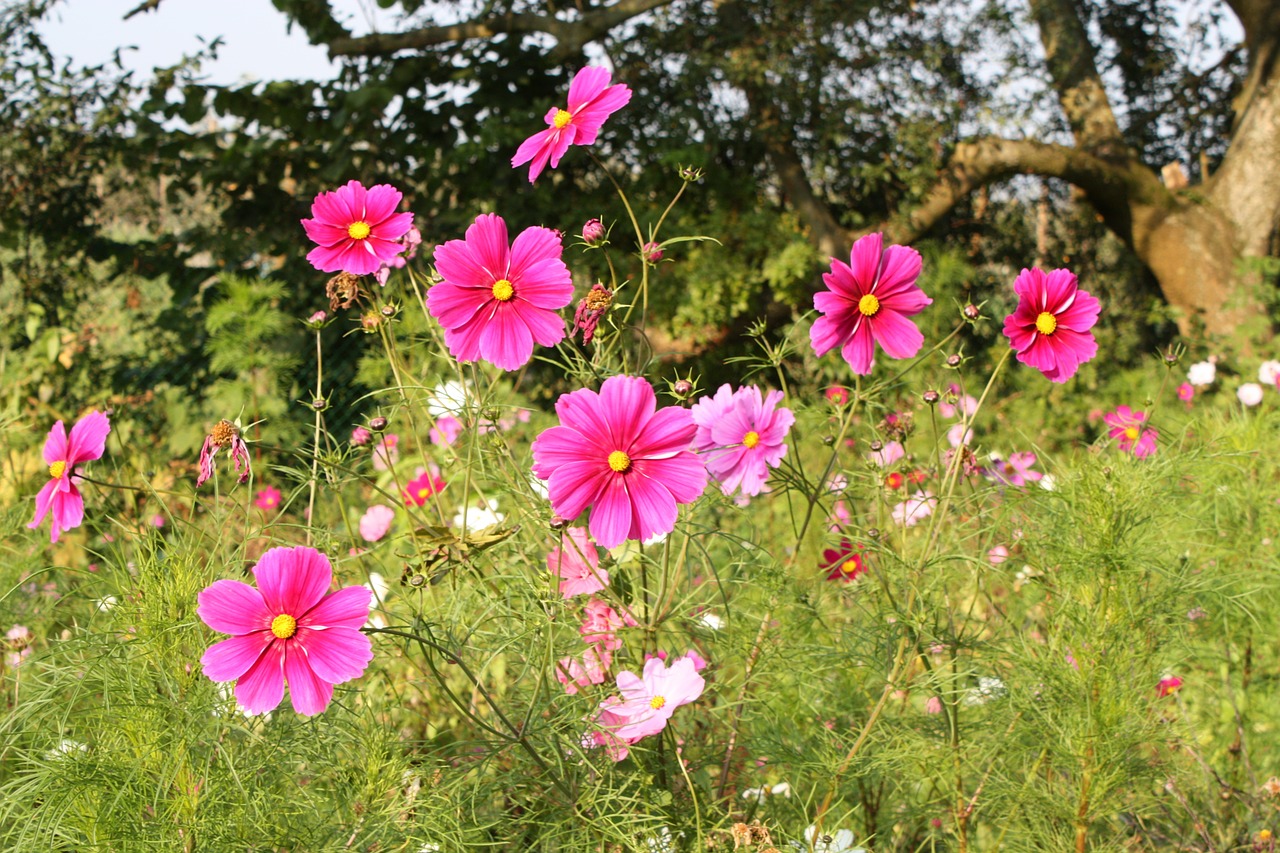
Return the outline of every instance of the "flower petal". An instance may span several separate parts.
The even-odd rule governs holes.
[[[606,478],[592,507],[588,527],[593,537],[603,548],[615,548],[628,538],[632,528],[632,505],[623,477],[619,476],[611,476]]]
[[[279,547],[267,550],[253,570],[258,586],[269,611],[276,615],[284,613],[297,617],[308,612],[325,596],[332,579],[332,568],[327,557],[313,548],[300,546],[292,548]]]
[[[110,430],[109,418],[103,413],[95,411],[85,415],[72,428],[68,442],[67,461],[72,466],[80,463],[100,459],[105,449],[105,442]]]
[[[215,682],[224,682],[234,680],[246,674],[256,663],[275,638],[269,631],[259,631],[254,633],[235,636],[217,643],[207,649],[202,657],[201,662],[206,677]]]
[[[319,629],[300,628],[296,637],[299,647],[304,651],[310,667],[321,679],[332,684],[340,683],[354,679],[362,675],[373,657],[370,638],[356,628],[350,627]]]
[[[199,593],[197,615],[213,630],[229,634],[240,635],[269,629],[273,614],[269,611],[261,593],[252,586],[237,580],[223,579],[217,581]]]
[[[278,706],[283,697],[285,647],[285,643],[271,643],[246,673],[237,680],[235,695],[239,704],[250,714],[258,714],[270,711]],[[236,637],[223,643],[246,638]]]
[[[366,586],[349,586],[329,594],[297,620],[299,627],[316,628],[359,628],[367,621],[371,605],[372,591]]]
[[[297,640],[291,639],[285,643],[284,664],[284,675],[288,682],[292,706],[297,713],[308,716],[319,714],[327,708],[333,693],[333,686],[320,679],[312,669],[303,650]]]

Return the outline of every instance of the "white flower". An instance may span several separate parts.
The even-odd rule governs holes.
[[[534,494],[545,500],[549,500],[549,489],[547,481],[541,480],[530,472],[529,481],[530,487]]]
[[[705,611],[694,618],[694,624],[708,629],[716,632],[722,628],[724,623],[723,618],[711,611]]]
[[[436,420],[445,416],[452,416],[461,420],[461,416],[471,404],[469,389],[457,380],[448,380],[435,387],[427,404],[428,413]]]
[[[1201,387],[1209,385],[1215,381],[1216,375],[1216,368],[1215,364],[1209,361],[1193,364],[1189,369],[1187,375],[1187,379],[1190,384],[1197,387]]]
[[[1271,360],[1263,363],[1260,367],[1258,373],[1258,378],[1260,383],[1266,386],[1275,386],[1277,377],[1280,377],[1280,361]]]
[[[842,829],[831,832],[825,831],[819,836],[815,825],[809,825],[804,834],[806,842],[803,846],[798,842],[793,841],[792,846],[805,851],[811,849],[816,853],[865,853],[865,848],[853,848],[854,836],[853,831]]]
[[[750,788],[746,789],[741,792],[741,797],[750,802],[763,803],[768,795],[767,788]]]
[[[94,602],[96,611],[105,613],[116,606],[118,602],[116,597],[108,595]]]
[[[486,500],[487,508],[482,508],[473,506],[460,508],[453,518],[453,526],[461,528],[465,524],[466,532],[474,532],[497,524],[504,520],[505,515],[497,511],[498,503],[495,499]]]
[[[421,846],[416,853],[438,853],[442,850],[439,845],[434,843],[426,843]]]
[[[790,784],[786,782],[775,784],[770,790],[771,794],[777,796],[790,797],[792,790]]]
[[[1046,491],[1054,491],[1056,487],[1056,482],[1052,474],[1046,473],[1038,482],[1039,486]]]
[[[984,704],[989,701],[1004,696],[1007,691],[1004,682],[999,678],[992,676],[984,676],[978,678],[978,686],[968,691],[964,698],[964,704],[969,705],[977,705]]]
[[[362,584],[365,588],[369,589],[373,595],[373,604],[366,625],[375,628],[386,628],[385,619],[375,609],[385,601],[390,588],[382,574],[370,571],[368,583]]]
[[[73,757],[78,753],[82,754],[88,752],[88,747],[83,743],[73,740],[64,738],[59,741],[58,745],[45,752],[45,759],[48,761],[54,761],[66,759]]]
[[[1244,406],[1249,407],[1256,406],[1262,402],[1264,393],[1262,386],[1256,383],[1245,383],[1238,388],[1236,393],[1239,400]]]
[[[647,837],[645,841],[647,849],[653,853],[672,853],[675,849],[675,843],[669,828],[663,825],[656,835]]]

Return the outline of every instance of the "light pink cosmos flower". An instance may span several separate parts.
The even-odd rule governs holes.
[[[62,532],[79,526],[83,521],[84,501],[76,485],[79,479],[74,476],[76,466],[100,458],[105,450],[105,440],[110,431],[108,416],[94,410],[79,419],[67,436],[62,420],[57,421],[48,433],[43,450],[43,459],[49,466],[49,480],[36,495],[36,508],[34,518],[27,526],[31,529],[37,528],[48,514],[52,513],[51,542],[56,543]]]
[[[992,547],[987,554],[989,562],[993,565],[999,565],[1005,562],[1009,557],[1010,553],[1008,547],[1002,544]]]
[[[624,671],[617,676],[617,685],[624,701],[611,709],[614,714],[625,719],[626,723],[613,731],[614,735],[620,739],[632,741],[661,732],[676,709],[697,699],[705,688],[705,680],[697,672],[694,661],[685,656],[668,667],[662,659],[655,657],[647,661],[640,677],[629,671]]]
[[[531,360],[534,343],[553,347],[565,336],[565,322],[557,312],[570,303],[574,291],[570,274],[561,257],[562,245],[557,231],[536,226],[525,229],[509,247],[507,224],[496,214],[481,214],[468,229],[464,240],[451,240],[436,248],[434,257],[441,280],[427,292],[427,308],[445,330],[445,342],[451,353],[463,363],[484,359],[505,370],[516,370]]]
[[[618,737],[616,731],[628,723],[628,719],[616,713],[617,707],[624,701],[616,696],[611,696],[601,703],[593,720],[596,728],[583,737],[584,746],[604,747],[609,758],[615,762],[623,761],[629,754],[629,745],[635,741]]]
[[[1111,428],[1108,433],[1110,437],[1118,440],[1118,446],[1121,451],[1132,452],[1135,457],[1144,458],[1154,454],[1156,450],[1157,432],[1154,428],[1145,427],[1146,412],[1136,411],[1122,405],[1113,412],[1104,415],[1104,422]]]
[[[611,74],[607,68],[587,67],[578,71],[569,86],[567,109],[552,108],[544,115],[548,128],[533,135],[523,142],[512,159],[512,168],[530,163],[529,180],[532,184],[547,165],[555,169],[570,145],[590,145],[594,143],[603,124],[611,114],[626,105],[632,97],[632,91],[624,84],[610,84]]]
[[[590,540],[587,530],[580,528],[566,529],[563,541],[551,550],[546,559],[548,570],[561,578],[559,589],[562,596],[567,599],[582,594],[591,594],[599,591],[609,584],[608,572],[600,568],[599,550]]]
[[[580,658],[566,657],[560,659],[557,664],[556,671],[557,680],[563,685],[568,696],[576,694],[580,688],[603,683],[606,677],[606,672],[612,661],[611,651],[601,646],[589,646]]]
[[[350,440],[351,444],[359,446],[368,444],[372,438],[371,432],[366,427],[358,426],[353,429]]]
[[[590,507],[589,531],[600,546],[612,549],[627,539],[642,541],[674,530],[678,505],[694,502],[706,486],[707,472],[698,456],[687,449],[697,431],[689,411],[674,407],[656,410],[656,396],[650,383],[641,377],[615,376],[605,380],[599,393],[586,388],[560,396],[555,407],[562,424],[543,431],[532,444],[535,476],[547,482],[552,509],[564,519],[574,519]]]
[[[1192,384],[1184,382],[1177,387],[1177,395],[1178,399],[1184,402],[1189,409],[1195,396],[1195,388]]]
[[[276,488],[272,486],[268,486],[256,493],[254,505],[260,509],[265,510],[269,510],[274,509],[280,505],[282,498],[282,493]]]
[[[880,449],[869,452],[867,458],[881,468],[887,467],[904,458],[905,450],[902,444],[896,440],[883,443]]]
[[[723,494],[730,495],[741,486],[742,495],[757,496],[764,487],[769,468],[777,468],[787,451],[785,439],[795,419],[790,409],[776,407],[783,397],[782,391],[770,391],[764,399],[756,386],[740,388],[736,393],[725,383],[714,397],[703,398],[690,409],[697,430],[692,446],[702,451],[708,473],[720,483]]]
[[[828,290],[814,294],[814,308],[822,314],[811,327],[811,344],[816,355],[821,356],[837,346],[855,374],[866,375],[872,370],[875,342],[892,358],[909,358],[919,352],[924,336],[908,318],[933,302],[916,284],[922,268],[921,255],[912,248],[896,245],[883,248],[883,234],[873,233],[859,239],[853,244],[849,265],[833,257],[830,272],[822,274]]]
[[[455,443],[457,439],[464,429],[463,423],[457,418],[451,415],[443,415],[437,419],[436,424],[429,431],[428,437],[430,442],[438,446],[450,446]]]
[[[1067,269],[1052,270],[1047,273],[1039,269],[1023,269],[1013,285],[1020,299],[1016,310],[1006,317],[1003,332],[1010,341],[1019,361],[1041,371],[1051,382],[1064,383],[1075,374],[1079,366],[1093,358],[1098,346],[1089,330],[1095,325],[1100,311],[1100,302],[1088,293],[1078,289],[1077,277]]]
[[[390,185],[380,184],[366,189],[359,181],[353,180],[335,191],[322,193],[316,196],[312,206],[312,219],[300,220],[308,237],[319,245],[306,256],[317,270],[328,272],[345,272],[355,275],[374,274],[383,263],[395,258],[405,248],[399,241],[412,226],[413,213],[395,213],[403,197],[402,193]]]
[[[394,510],[387,506],[379,504],[369,507],[358,522],[358,532],[364,540],[371,543],[381,540],[388,532],[395,516]]]
[[[399,461],[400,455],[398,447],[399,436],[395,434],[386,434],[375,447],[373,453],[373,465],[375,470],[382,471],[390,470]]]
[[[332,569],[327,557],[311,547],[273,548],[265,553],[253,570],[259,588],[229,578],[217,581],[199,594],[197,614],[213,630],[234,635],[206,649],[201,661],[206,676],[217,683],[236,680],[235,695],[239,704],[250,714],[266,713],[280,704],[287,679],[293,707],[300,715],[320,714],[330,703],[334,685],[359,677],[372,659],[371,640],[359,630],[369,617],[371,592],[363,586],[351,586],[326,594],[332,580]]]
[[[992,453],[992,468],[982,470],[986,476],[993,480],[1017,487],[1023,487],[1029,482],[1041,481],[1044,476],[1042,472],[1032,470],[1032,466],[1037,463],[1036,453],[1029,451],[1011,453],[1007,460],[999,458]]]
[[[930,516],[936,507],[937,498],[927,491],[917,491],[912,497],[897,504],[892,508],[891,515],[897,524],[909,527]]]
[[[247,446],[236,423],[223,419],[218,422],[206,437],[201,450],[198,466],[199,470],[196,485],[197,489],[213,475],[214,458],[221,449],[228,448],[233,460],[238,483],[242,484],[248,481],[251,473],[250,458]]]
[[[604,601],[592,598],[585,606],[583,622],[579,630],[584,642],[590,645],[598,646],[610,652],[621,648],[622,643],[615,633],[625,626],[635,627],[639,624],[627,613],[620,614]]]

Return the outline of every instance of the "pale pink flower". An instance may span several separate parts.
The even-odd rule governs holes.
[[[705,680],[698,674],[693,661],[686,657],[676,661],[668,668],[661,659],[653,658],[646,663],[640,677],[627,670],[617,676],[617,685],[623,699],[622,703],[612,708],[612,712],[627,722],[613,732],[619,739],[627,740],[654,735],[662,731],[676,709],[697,699],[705,688]]]
[[[720,483],[724,494],[729,495],[739,488],[745,496],[759,495],[764,488],[770,468],[777,468],[787,453],[786,437],[795,419],[790,409],[777,407],[783,396],[782,391],[770,391],[763,399],[759,388],[752,386],[741,388],[734,393],[726,383],[714,397],[701,400],[689,410],[698,429],[692,445],[701,452],[709,474]],[[724,406],[725,392],[729,393],[730,405]]]
[[[509,247],[506,223],[497,214],[483,214],[468,228],[464,240],[450,240],[435,249],[435,263],[442,279],[427,292],[427,309],[445,330],[444,339],[450,353],[464,363],[484,359],[504,370],[516,370],[531,360],[534,344],[553,347],[565,337],[565,322],[557,311],[571,302],[574,284],[562,259],[562,244],[557,231],[537,226],[525,229]]]
[[[891,514],[893,519],[897,524],[909,527],[930,516],[936,507],[937,499],[928,491],[917,491],[914,496],[895,505],[892,509]]]
[[[561,578],[559,585],[560,594],[566,599],[583,594],[591,594],[599,591],[609,584],[608,572],[600,567],[599,548],[591,542],[587,530],[580,528],[571,528],[564,531],[564,536],[560,544],[553,548],[546,558],[548,570]]]
[[[384,505],[378,504],[369,507],[359,521],[358,528],[361,537],[368,542],[377,542],[387,534],[394,519],[395,513],[393,509]]]
[[[942,700],[937,696],[930,696],[925,703],[925,713],[932,715],[940,714],[943,709]]]
[[[621,648],[622,643],[615,633],[624,627],[636,627],[638,623],[627,613],[620,614],[604,601],[592,598],[584,607],[584,616],[580,631],[583,641],[591,645],[597,645],[608,651],[614,651]]]
[[[398,447],[399,436],[395,434],[386,434],[373,450],[373,465],[375,470],[384,471],[390,470],[399,460],[400,455]]]
[[[624,760],[629,754],[629,745],[637,739],[623,739],[615,733],[628,723],[628,719],[615,712],[623,700],[614,695],[601,702],[593,722],[596,728],[584,737],[584,745],[591,746],[604,747],[609,758],[616,762]]]
[[[557,680],[563,685],[567,694],[572,695],[577,693],[579,689],[604,682],[612,660],[611,651],[601,646],[589,646],[579,658],[565,657],[559,660],[556,669]]]
[[[963,445],[967,446],[972,443],[974,435],[972,429],[967,429],[964,423],[960,422],[952,425],[947,431],[946,438],[952,448],[957,448]]]
[[[210,646],[201,659],[205,675],[215,682],[236,681],[235,696],[240,705],[251,715],[271,711],[281,702],[287,679],[294,709],[305,716],[321,713],[331,701],[334,685],[359,677],[372,659],[371,641],[360,630],[369,616],[371,592],[363,586],[351,586],[326,594],[333,577],[328,557],[310,547],[273,548],[265,553],[253,569],[258,589],[237,580],[221,579],[199,593],[197,613],[211,629],[234,636]]]
[[[346,272],[355,275],[375,273],[382,264],[399,254],[404,248],[399,241],[412,225],[413,213],[395,213],[403,197],[400,191],[389,185],[376,185],[367,189],[358,181],[352,180],[335,191],[317,194],[312,206],[312,219],[300,220],[308,237],[318,244],[306,257],[314,267],[325,272]]]
[[[37,494],[35,515],[27,528],[36,529],[47,515],[52,514],[51,542],[57,543],[61,532],[77,527],[82,523],[84,514],[84,501],[76,485],[79,480],[74,471],[78,465],[101,458],[110,426],[108,416],[94,410],[79,419],[68,437],[62,420],[57,421],[48,433],[42,452],[44,461],[48,466],[49,480]]]
[[[356,426],[352,431],[350,440],[351,444],[359,446],[368,444],[372,438],[371,432],[367,428],[360,426]]]
[[[903,445],[896,441],[884,442],[880,449],[869,452],[867,458],[881,468],[888,467],[905,457],[905,451]]]
[[[532,184],[546,167],[556,168],[570,145],[590,145],[595,142],[600,129],[610,115],[627,104],[632,96],[631,90],[624,84],[610,84],[611,75],[607,68],[586,67],[576,73],[569,87],[567,109],[551,108],[544,117],[548,127],[525,140],[511,160],[513,169],[530,162],[529,180]]]
[[[1009,555],[1009,551],[1007,547],[1003,545],[996,545],[988,551],[988,560],[993,565],[1000,565],[1008,559]]]
[[[1264,393],[1262,386],[1256,383],[1244,383],[1237,390],[1237,397],[1242,404],[1246,407],[1253,407],[1258,405],[1263,401]]]

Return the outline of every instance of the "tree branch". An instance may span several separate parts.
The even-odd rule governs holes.
[[[1122,136],[1096,65],[1094,47],[1089,39],[1077,5],[1073,0],[1031,0],[1031,11],[1039,29],[1050,75],[1076,142],[1081,148],[1105,154],[1123,154]]]
[[[378,34],[334,39],[328,43],[330,56],[384,56],[403,50],[414,50],[473,39],[489,39],[501,34],[514,35],[544,32],[557,40],[559,53],[573,54],[588,43],[599,39],[620,24],[638,15],[669,4],[675,0],[619,0],[612,5],[588,12],[580,20],[562,21],[550,15],[519,13],[477,18],[455,24],[426,27],[400,33]]]
[[[128,20],[137,15],[156,10],[163,0],[145,0],[124,15],[123,20]]]

